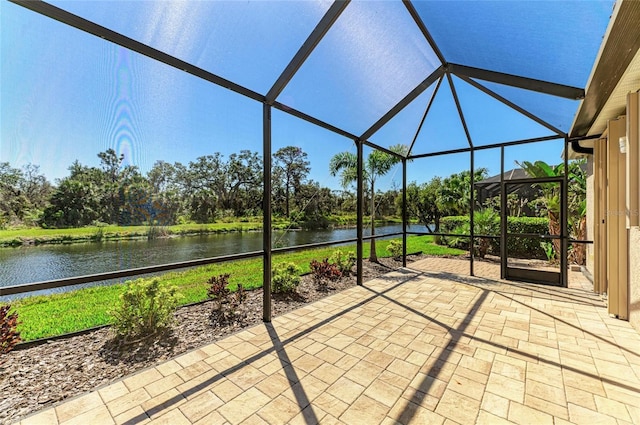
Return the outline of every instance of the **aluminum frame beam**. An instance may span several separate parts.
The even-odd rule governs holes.
[[[479,83],[472,79],[464,75],[456,75],[457,77],[481,91],[529,118],[534,121],[552,131],[563,138],[566,133],[530,112],[505,98]]]
[[[273,103],[313,51],[349,4],[350,0],[336,0],[331,6],[298,51],[266,95],[266,99],[267,103]]]
[[[435,70],[390,110],[367,130],[359,137],[363,140],[367,140],[395,116],[410,103],[414,100],[444,74],[444,67],[440,66]]]
[[[272,222],[271,218],[272,208],[271,198],[272,186],[272,147],[271,106],[265,103],[263,106],[263,322],[271,322],[272,314],[271,292],[272,272]]]
[[[275,108],[290,115],[294,116],[317,126],[325,129],[349,139],[354,141],[358,139],[356,135],[318,119],[305,113],[295,109],[276,101],[271,105]]]
[[[447,64],[449,72],[459,75],[463,75],[470,78],[474,78],[537,92],[579,101],[585,97],[585,93],[584,89],[574,87],[545,81],[509,74],[457,64],[451,63]]]
[[[410,145],[407,153],[407,157],[410,157],[418,137],[428,114],[436,97],[440,87],[443,80],[442,76],[438,81],[431,98],[427,105],[427,106],[419,124],[415,134]]]
[[[402,159],[406,157],[396,152],[394,152],[387,148],[385,148],[369,141],[364,140],[360,142],[365,145],[374,149],[379,150],[385,153],[393,156],[397,158]]]
[[[40,0],[10,0],[11,2],[48,17],[136,52],[175,68],[183,71],[257,101],[262,102],[266,100],[264,96],[254,91],[219,76],[138,41],[71,13],[67,11]]]
[[[461,107],[455,86],[451,77],[451,73],[447,73],[446,76],[451,89],[451,90],[461,123],[462,123],[465,134],[470,148],[473,149],[474,147],[470,133]]]
[[[356,140],[357,154],[357,186],[356,190],[357,194],[357,245],[356,249],[357,285],[362,286],[363,282],[363,230],[364,222],[363,218],[364,212],[364,180],[363,175],[364,163],[363,144],[360,140]]]
[[[473,150],[475,151],[505,147],[533,143],[563,139],[562,137],[557,135],[550,135],[552,136],[547,136],[529,139],[520,140],[516,141],[499,143],[474,147]],[[444,155],[450,154],[470,152],[471,148],[461,148],[458,149],[443,151],[422,154],[414,155],[408,157],[410,160],[423,158]]]
[[[437,56],[442,65],[448,64],[437,44],[426,27],[422,19],[418,13],[413,5],[411,0],[402,0],[406,8],[412,17],[414,21],[432,49]]]

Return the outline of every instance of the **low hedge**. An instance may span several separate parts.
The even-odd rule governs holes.
[[[512,238],[508,239],[508,253],[510,257],[521,258],[526,258],[547,259],[546,255],[543,249],[540,245],[540,239],[530,238]],[[508,217],[507,228],[509,233],[548,234],[548,218],[542,217]],[[450,233],[459,226],[469,223],[469,216],[449,216],[441,219],[441,233]],[[490,254],[496,255],[500,255],[500,244],[498,239],[493,239],[491,242]],[[498,223],[500,218],[497,218]]]

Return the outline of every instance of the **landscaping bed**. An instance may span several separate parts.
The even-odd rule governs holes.
[[[217,316],[213,315],[211,301],[181,308],[176,313],[176,321],[170,333],[162,337],[133,344],[123,347],[115,343],[113,331],[107,327],[76,336],[52,340],[30,347],[15,350],[3,356],[0,365],[0,423],[11,423],[33,412],[50,406],[64,399],[78,395],[107,384],[141,369],[160,363],[187,351],[218,340],[239,330],[262,322],[262,290],[248,291],[244,304],[245,318],[228,323],[221,323]],[[273,294],[272,311],[275,317],[355,285],[355,276],[345,277],[336,282],[331,282],[327,292],[318,291],[311,275],[305,275],[294,295]],[[364,262],[364,281],[373,279],[401,266],[401,262],[388,258],[381,258],[379,263]],[[406,260],[414,261],[423,257],[423,255],[411,255]]]

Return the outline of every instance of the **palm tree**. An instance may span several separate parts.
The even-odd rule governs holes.
[[[369,154],[364,163],[363,176],[364,181],[368,186],[371,196],[370,202],[371,224],[371,235],[375,235],[375,183],[377,178],[384,175],[390,171],[393,166],[400,162],[400,158],[385,152],[375,150]],[[357,180],[358,171],[357,164],[357,155],[351,152],[340,152],[332,157],[330,163],[330,172],[332,176],[340,175],[342,187],[346,188],[351,184]],[[389,148],[390,151],[397,153],[405,156],[409,148],[405,145],[394,145]],[[377,262],[377,257],[375,247],[375,239],[372,238],[370,244],[370,252],[369,261]]]
[[[567,219],[570,229],[570,236],[578,240],[584,240],[586,232],[586,182],[585,173],[582,167],[586,161],[578,160],[569,163],[568,172],[568,179],[569,183],[567,204],[569,213]],[[541,189],[542,194],[541,198],[547,213],[549,221],[548,227],[551,235],[561,235],[560,212],[561,206],[559,189],[558,185],[543,183],[538,185]],[[540,178],[551,177],[560,177],[564,175],[564,163],[555,166],[551,166],[542,161],[531,162],[525,160],[521,163],[515,162],[532,177]],[[585,248],[583,244],[575,244],[572,250],[573,260],[578,264],[585,264]],[[561,244],[560,239],[553,239],[553,243],[556,259],[560,252]]]
[[[561,205],[559,188],[556,184],[550,183],[537,184],[543,194],[539,199],[542,201],[548,217],[548,227],[550,235],[561,235],[560,214]],[[524,161],[521,163],[516,161],[516,164],[522,168],[530,177],[535,178],[562,177],[564,170],[564,163],[556,166],[551,166],[543,161],[536,161],[532,163],[528,161]],[[552,242],[554,249],[554,259],[557,259],[561,249],[561,241],[553,238]]]

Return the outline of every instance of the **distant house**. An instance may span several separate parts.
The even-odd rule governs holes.
[[[517,194],[522,203],[522,215],[529,216],[535,216],[536,214],[529,204],[529,203],[538,198],[542,194],[539,188],[527,182],[522,184],[511,184],[507,186],[507,194]],[[474,183],[478,196],[478,204],[482,208],[488,200],[500,195],[501,191],[501,176],[498,174],[484,180]],[[520,179],[525,179],[530,177],[522,168],[516,168],[505,172],[503,179],[505,181],[512,181]]]

